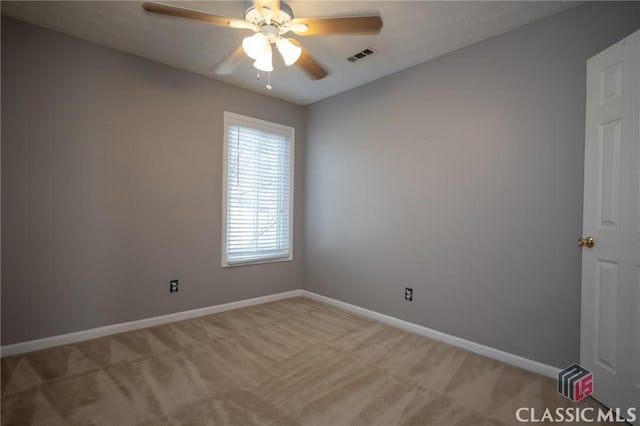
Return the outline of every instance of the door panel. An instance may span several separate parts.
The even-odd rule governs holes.
[[[630,36],[587,61],[587,106],[586,110],[583,235],[595,238],[595,246],[582,248],[581,363],[594,374],[594,397],[610,408],[620,408],[622,413],[632,407],[636,408],[636,415],[640,417],[640,312],[640,160],[640,31]]]
[[[597,276],[596,289],[597,291],[595,304],[597,320],[597,349],[596,360],[602,367],[608,370],[613,374],[616,374],[617,319],[618,264],[611,262],[598,261],[599,274]]]
[[[598,197],[600,200],[599,218],[600,217],[599,223],[601,228],[611,227],[616,228],[618,224],[620,201],[619,197],[620,189],[620,138],[621,120],[616,120],[600,126],[598,150],[598,154],[601,158],[599,169],[599,176]]]

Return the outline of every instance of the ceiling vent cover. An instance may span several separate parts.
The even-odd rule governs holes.
[[[371,55],[375,54],[376,52],[375,50],[371,48],[367,48],[347,58],[348,62],[355,62],[364,58]]]

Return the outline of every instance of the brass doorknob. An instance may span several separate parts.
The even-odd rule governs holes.
[[[583,237],[578,240],[578,245],[581,247],[587,246],[585,247],[590,248],[594,247],[595,243],[595,239],[592,237]]]

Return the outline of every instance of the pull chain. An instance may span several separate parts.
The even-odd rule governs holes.
[[[267,72],[267,82],[266,86],[267,90],[272,90],[272,85],[270,84],[271,76],[271,72]],[[260,80],[260,72],[258,69],[257,74],[257,79]]]

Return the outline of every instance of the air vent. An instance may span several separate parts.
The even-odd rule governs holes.
[[[355,62],[364,58],[368,56],[372,55],[376,53],[376,51],[371,48],[367,48],[347,58],[348,62]]]

